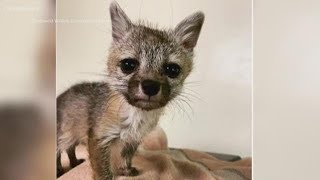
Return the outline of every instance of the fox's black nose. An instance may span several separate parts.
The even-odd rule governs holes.
[[[159,92],[160,88],[160,82],[155,81],[151,80],[144,80],[143,82],[142,80],[141,86],[144,93],[149,96],[153,96],[157,94]]]

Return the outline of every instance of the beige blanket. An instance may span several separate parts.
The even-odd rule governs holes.
[[[137,168],[140,174],[134,177],[114,177],[118,180],[251,180],[251,158],[245,158],[237,161],[231,162],[221,160],[215,154],[186,149],[169,149],[167,146],[167,141],[166,136],[162,129],[158,128],[147,137],[145,138],[133,160],[133,166]],[[61,180],[88,180],[92,179],[91,174],[91,170],[89,161],[85,161],[85,162],[69,171],[58,179]]]

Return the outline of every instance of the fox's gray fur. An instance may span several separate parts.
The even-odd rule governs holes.
[[[172,30],[159,30],[140,22],[134,25],[115,1],[110,4],[110,12],[112,23],[112,35],[113,39],[107,63],[107,75],[106,82],[84,83],[73,86],[57,98],[57,156],[58,174],[63,173],[60,161],[60,155],[62,151],[67,151],[71,162],[71,166],[75,166],[81,162],[75,158],[75,147],[80,143],[88,143],[89,156],[95,180],[107,180],[112,179],[114,175],[134,175],[139,172],[131,166],[131,160],[142,138],[156,126],[165,106],[181,92],[184,81],[191,71],[193,64],[193,49],[197,42],[204,19],[204,14],[200,12],[195,13],[181,22]],[[145,81],[159,84],[159,88],[154,95],[144,93],[140,86]],[[132,58],[137,65],[132,72],[128,73],[121,68],[120,64],[122,60]],[[164,71],[164,65],[175,63],[180,68],[177,76],[170,78]]]

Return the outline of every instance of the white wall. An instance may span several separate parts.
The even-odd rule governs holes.
[[[320,2],[315,0],[297,1],[291,1],[287,0],[283,1],[270,0],[268,1],[257,1],[254,11],[254,116],[254,179],[264,180],[277,179],[319,179],[320,145],[319,141],[320,117],[320,77],[319,73],[320,65],[320,38],[319,34],[320,30]],[[272,167],[272,173],[269,172]]]
[[[41,26],[33,22],[33,18],[41,16],[41,3],[37,0],[30,0],[28,4],[22,2],[18,0],[12,0],[0,2],[0,11],[1,15],[0,17],[1,27],[0,40],[1,38],[0,47],[0,60],[1,66],[6,68],[1,68],[0,75],[1,88],[0,95],[0,101],[9,101],[13,100],[15,101],[23,99],[30,99],[35,89],[36,73],[36,56],[38,51],[39,39],[39,35],[42,35],[40,30]]]
[[[161,1],[151,0],[145,1],[135,0],[117,1],[133,21],[140,18],[155,22],[164,27],[172,27],[185,17],[195,11],[200,10],[205,11],[206,19],[196,50],[195,65],[195,70],[187,81],[192,83],[187,85],[190,100],[191,109],[186,105],[182,105],[186,112],[179,111],[178,105],[175,111],[168,111],[161,124],[167,133],[170,146],[189,148],[208,151],[238,154],[244,156],[251,156],[251,42],[251,0],[245,0],[192,0],[175,0]],[[98,80],[104,78],[96,74],[101,72],[106,68],[105,63],[111,39],[108,6],[110,1],[100,0],[89,1],[81,0],[72,0],[64,1],[57,2],[57,18],[65,21],[57,24],[57,91],[61,92],[76,82],[84,80]],[[66,20],[77,20],[86,20],[86,23],[66,22]]]

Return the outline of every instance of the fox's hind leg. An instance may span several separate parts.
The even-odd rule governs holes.
[[[70,163],[70,167],[73,168],[77,166],[83,162],[84,162],[84,159],[80,159],[78,160],[76,156],[76,148],[77,144],[75,144],[71,146],[67,151],[67,152],[69,159]]]
[[[56,174],[57,178],[64,174],[64,171],[62,167],[61,160],[61,153],[59,152],[57,152],[56,162],[57,164],[56,163],[57,169],[57,170]]]

